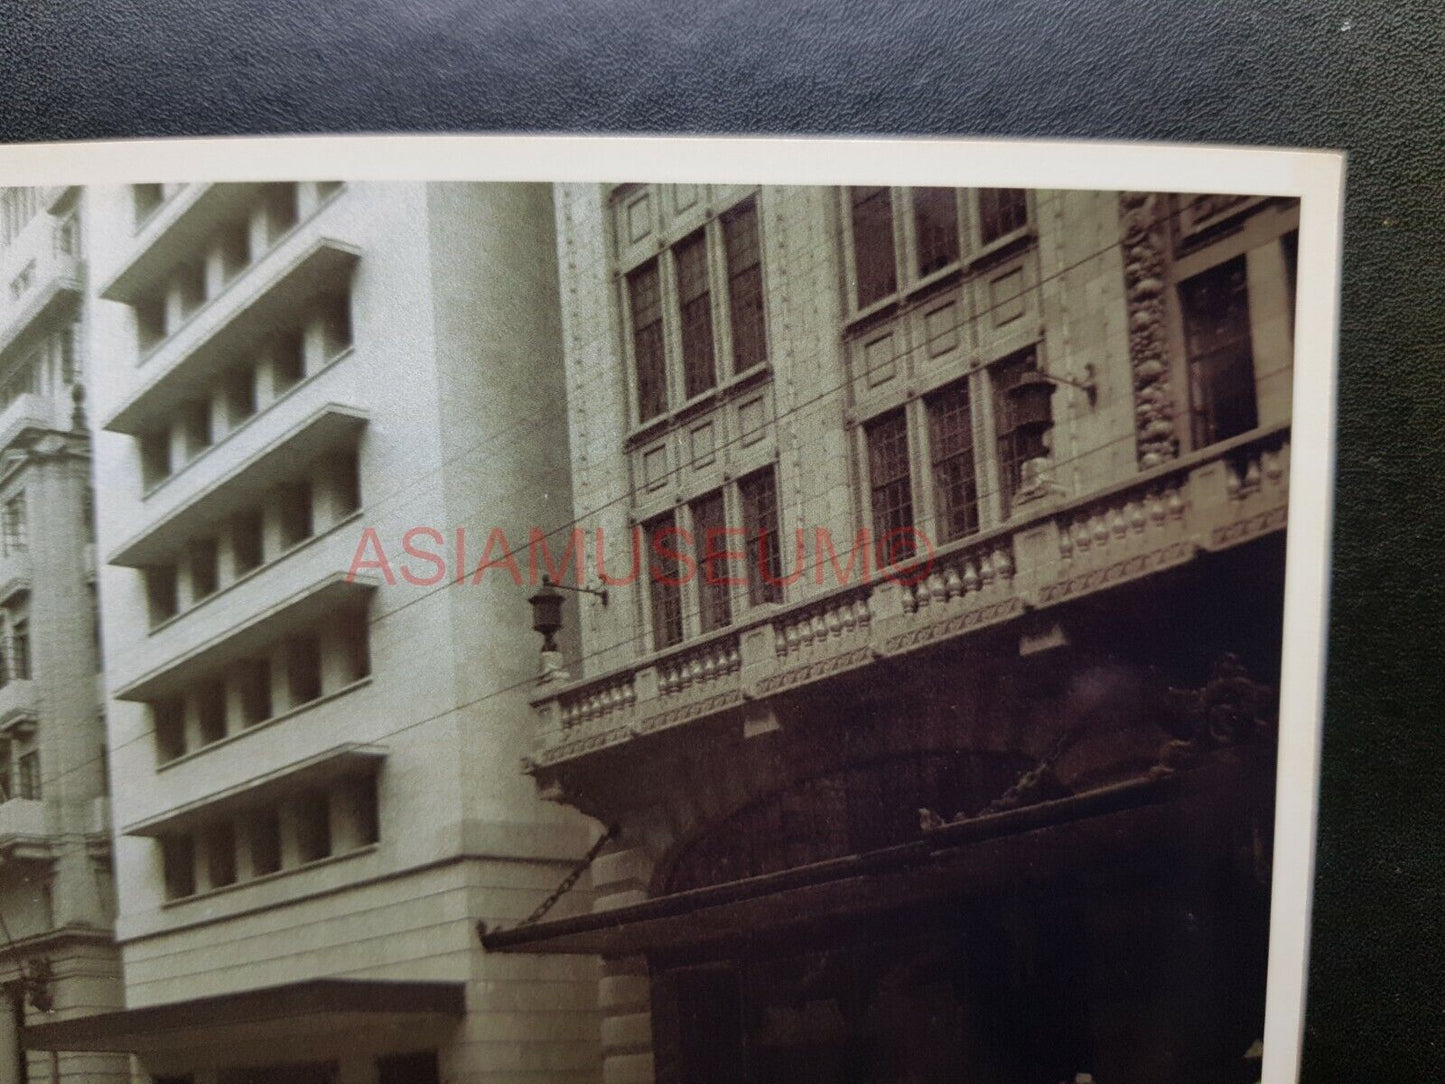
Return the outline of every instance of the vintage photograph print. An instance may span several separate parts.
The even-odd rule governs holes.
[[[1328,154],[1098,145],[453,138],[202,142],[0,149],[0,981],[0,1080],[188,1084],[1249,1084],[1294,1080],[1305,975],[1324,627],[1341,159]]]

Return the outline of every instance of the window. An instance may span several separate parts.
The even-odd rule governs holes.
[[[371,661],[369,647],[368,625],[365,613],[361,611],[353,611],[342,618],[340,624],[340,635],[347,676],[350,681],[358,681],[370,675],[371,671]]]
[[[732,339],[732,373],[741,373],[767,362],[767,351],[757,207],[755,201],[748,200],[722,217],[728,285],[729,316]]]
[[[339,800],[346,815],[353,827],[356,845],[363,846],[377,843],[380,838],[378,807],[378,777],[373,774],[366,774],[344,781],[340,787]]]
[[[282,865],[282,849],[279,811],[273,807],[254,810],[247,819],[247,834],[250,847],[252,876],[261,876],[279,871]]]
[[[1202,447],[1251,430],[1258,425],[1250,328],[1245,258],[1240,256],[1180,284],[1186,352],[1189,369],[1193,445]]]
[[[28,543],[28,520],[25,493],[21,491],[6,499],[0,513],[0,534],[3,534],[3,548],[6,555],[26,551]]]
[[[927,404],[938,541],[947,542],[977,532],[980,528],[977,481],[975,469],[970,397],[967,382],[961,381],[928,398]]]
[[[917,256],[917,274],[921,278],[959,261],[961,253],[956,190],[951,188],[916,188],[912,190]]]
[[[226,697],[224,684],[217,679],[203,683],[197,690],[194,699],[200,739],[203,745],[210,744],[223,739],[226,735]]]
[[[150,622],[153,627],[175,616],[178,612],[178,590],[176,566],[172,565],[150,566],[144,570]]]
[[[236,835],[234,824],[228,820],[211,825],[205,832],[204,849],[209,883],[212,888],[223,887],[237,882]]]
[[[332,838],[328,795],[325,791],[311,790],[303,793],[296,798],[294,806],[297,833],[298,859],[303,863],[319,860],[330,856],[332,852]]]
[[[171,433],[165,429],[155,429],[141,435],[139,439],[143,487],[149,489],[165,479],[172,473],[171,458]]]
[[[256,374],[254,366],[246,364],[237,366],[227,371],[223,378],[223,390],[228,425],[233,429],[257,413]]]
[[[172,900],[193,896],[196,891],[195,868],[195,848],[193,836],[185,834],[179,834],[162,838],[162,851],[165,891],[166,898]]]
[[[159,208],[164,202],[165,196],[162,184],[137,184],[132,186],[135,228],[139,229]]]
[[[702,633],[707,633],[732,624],[730,589],[726,581],[734,574],[726,561],[715,556],[729,549],[727,536],[723,533],[727,527],[724,493],[717,491],[694,502],[691,506],[694,542],[697,564],[696,580],[699,594],[699,613]]]
[[[1013,498],[1024,485],[1024,463],[1047,453],[1040,436],[1032,439],[1017,429],[1018,420],[1010,393],[1025,373],[1037,369],[1036,350],[1031,347],[1004,358],[989,369],[993,388],[1001,512],[1007,519]]]
[[[268,658],[245,659],[235,667],[235,682],[238,692],[243,726],[251,726],[270,718],[273,713],[271,689],[271,668]]]
[[[17,186],[3,189],[0,193],[0,230],[0,244],[9,245],[41,210],[40,190],[32,186]]]
[[[28,619],[22,618],[12,618],[11,623],[10,664],[12,678],[19,680],[28,680],[32,679],[31,660],[31,648]]]
[[[262,196],[266,226],[267,243],[274,244],[292,228],[299,221],[299,209],[297,199],[297,186],[293,183],[274,183],[266,185]]]
[[[180,300],[180,319],[185,320],[204,304],[206,297],[205,266],[203,261],[197,260],[181,267],[177,273],[176,284]]]
[[[178,697],[157,702],[152,705],[153,728],[156,740],[158,760],[163,764],[184,755],[186,751],[186,741],[184,723],[184,704]]]
[[[291,638],[286,644],[286,660],[287,682],[291,707],[308,703],[322,696],[321,656],[319,641],[315,635],[304,635]]]
[[[216,242],[220,255],[222,281],[229,283],[247,267],[250,261],[250,248],[249,223],[242,219],[227,224],[221,228]]]
[[[263,517],[260,509],[250,509],[236,514],[231,521],[231,536],[235,576],[240,577],[259,567],[263,562]]]
[[[1020,189],[986,189],[978,189],[977,200],[981,244],[988,245],[1028,225],[1027,193]]]
[[[214,440],[210,402],[206,399],[189,400],[182,408],[182,426],[184,434],[188,459],[193,458],[210,447]]]
[[[856,305],[862,310],[892,294],[897,290],[896,261],[894,243],[891,193],[888,187],[853,187],[850,192],[854,255],[854,270]]]
[[[333,294],[326,297],[321,304],[320,315],[323,343],[323,354],[326,359],[332,359],[351,347],[353,342],[352,319],[350,296],[343,294]]]
[[[704,232],[700,230],[678,244],[674,251],[681,320],[681,339],[685,398],[690,399],[715,386],[714,350],[706,239]]]
[[[344,516],[356,511],[363,505],[360,484],[358,454],[354,451],[337,456],[333,464],[333,483],[336,495],[336,517]]]
[[[215,593],[219,586],[219,551],[218,540],[214,538],[206,538],[193,541],[189,546],[189,560],[191,575],[191,593],[193,602],[198,602]]]
[[[680,643],[684,636],[681,603],[681,583],[683,573],[679,559],[668,555],[681,552],[681,539],[673,513],[667,513],[649,522],[645,528],[650,562],[649,586],[654,648],[660,650]]]
[[[876,542],[879,567],[889,566],[912,556],[914,551],[913,524],[913,504],[906,414],[900,409],[884,415],[869,424],[865,431],[868,454],[873,530]]]
[[[18,797],[30,800],[39,800],[42,796],[42,785],[39,750],[31,749],[21,754],[17,759],[17,770],[18,776],[17,787]]]
[[[775,475],[771,467],[740,480],[739,487],[742,521],[748,555],[747,575],[750,605],[782,602],[782,543],[779,527]]]
[[[274,342],[273,353],[273,392],[277,397],[300,383],[305,375],[305,362],[303,336],[297,331],[293,330],[280,334]]]
[[[667,410],[666,368],[662,320],[661,290],[657,263],[654,258],[627,277],[633,333],[634,362],[637,379],[639,419],[644,422],[663,413]]]
[[[73,211],[56,221],[54,229],[54,247],[57,255],[68,256],[79,256],[81,239],[78,214]]]
[[[306,481],[283,483],[277,490],[281,532],[281,543],[283,548],[289,548],[311,537],[313,532],[313,507],[311,485]]]
[[[166,337],[166,319],[164,297],[153,297],[139,300],[134,307],[138,349],[141,354],[146,354]]]

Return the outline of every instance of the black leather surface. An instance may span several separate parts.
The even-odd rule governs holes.
[[[1445,394],[1445,19],[1436,0],[1400,3],[1041,0],[916,3],[587,0],[567,6],[520,2],[321,2],[286,4],[8,0],[0,33],[0,140],[304,131],[485,130],[946,133],[1188,140],[1337,147],[1350,151],[1340,390],[1339,497],[1315,939],[1304,1076],[1307,1081],[1445,1080],[1445,849],[1440,796],[1445,750],[1441,671],[1441,409]]]

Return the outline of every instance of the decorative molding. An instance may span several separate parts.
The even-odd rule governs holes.
[[[1007,599],[891,636],[884,644],[884,652],[890,654],[902,652],[958,634],[1021,616],[1026,606],[1020,597],[1012,597]]]
[[[1195,555],[1195,544],[1191,541],[1179,541],[1147,553],[1136,555],[1104,567],[1046,585],[1039,592],[1040,605],[1054,603],[1188,561]]]
[[[1147,469],[1178,457],[1179,446],[1171,388],[1165,302],[1165,242],[1157,211],[1160,197],[1150,193],[1126,192],[1119,195],[1125,264],[1124,269],[1126,304],[1134,394],[1137,459],[1141,468]]]
[[[808,664],[768,676],[758,681],[754,689],[754,697],[766,696],[866,664],[874,659],[874,649],[870,646],[863,646],[841,654],[818,660]]]

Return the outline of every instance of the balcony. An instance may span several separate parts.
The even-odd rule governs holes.
[[[38,709],[39,699],[35,682],[28,678],[11,678],[0,685],[0,730],[8,731],[18,727],[33,726]]]
[[[132,304],[159,285],[177,263],[198,251],[209,241],[218,221],[245,210],[261,185],[257,182],[242,183],[192,183],[165,201],[140,228],[134,242],[133,255],[111,278],[99,293],[106,299]]]
[[[43,860],[50,856],[49,838],[47,833],[44,802],[37,799],[11,798],[0,803],[0,861]]]
[[[55,242],[55,223],[45,215],[18,237],[4,263],[7,280],[0,284],[0,357],[0,364],[30,339],[31,330],[53,325],[57,314],[70,311],[78,305],[85,283],[84,264],[78,256],[59,250]]]
[[[366,411],[328,401],[318,406],[277,437],[271,427],[257,428],[248,435],[250,439],[211,451],[213,470],[205,473],[210,483],[196,475],[188,486],[170,484],[164,489],[166,500],[149,527],[118,547],[107,563],[131,567],[143,567],[167,561],[191,541],[235,513],[256,503],[269,489],[321,455],[355,446],[368,420]]]
[[[224,368],[257,352],[276,328],[294,322],[318,296],[344,282],[361,255],[352,245],[318,236],[315,230],[303,226],[249,267],[224,291],[206,303],[189,321],[142,359],[145,385],[102,425],[109,431],[139,435],[151,420],[173,413],[185,400],[210,393]]]
[[[27,434],[39,431],[71,428],[68,413],[60,410],[52,397],[30,392],[26,392],[19,395],[0,412],[0,450],[8,449]]]
[[[937,549],[926,575],[913,584],[885,580],[849,585],[753,622],[586,680],[550,685],[532,701],[541,723],[537,749],[527,768],[535,773],[667,730],[811,686],[892,658],[951,642],[1012,622],[1030,611],[1044,610],[1188,563],[1201,553],[1225,550],[1286,528],[1290,432],[1281,427],[1244,435],[1151,470],[1084,498],[1051,504],[1002,528]]]

